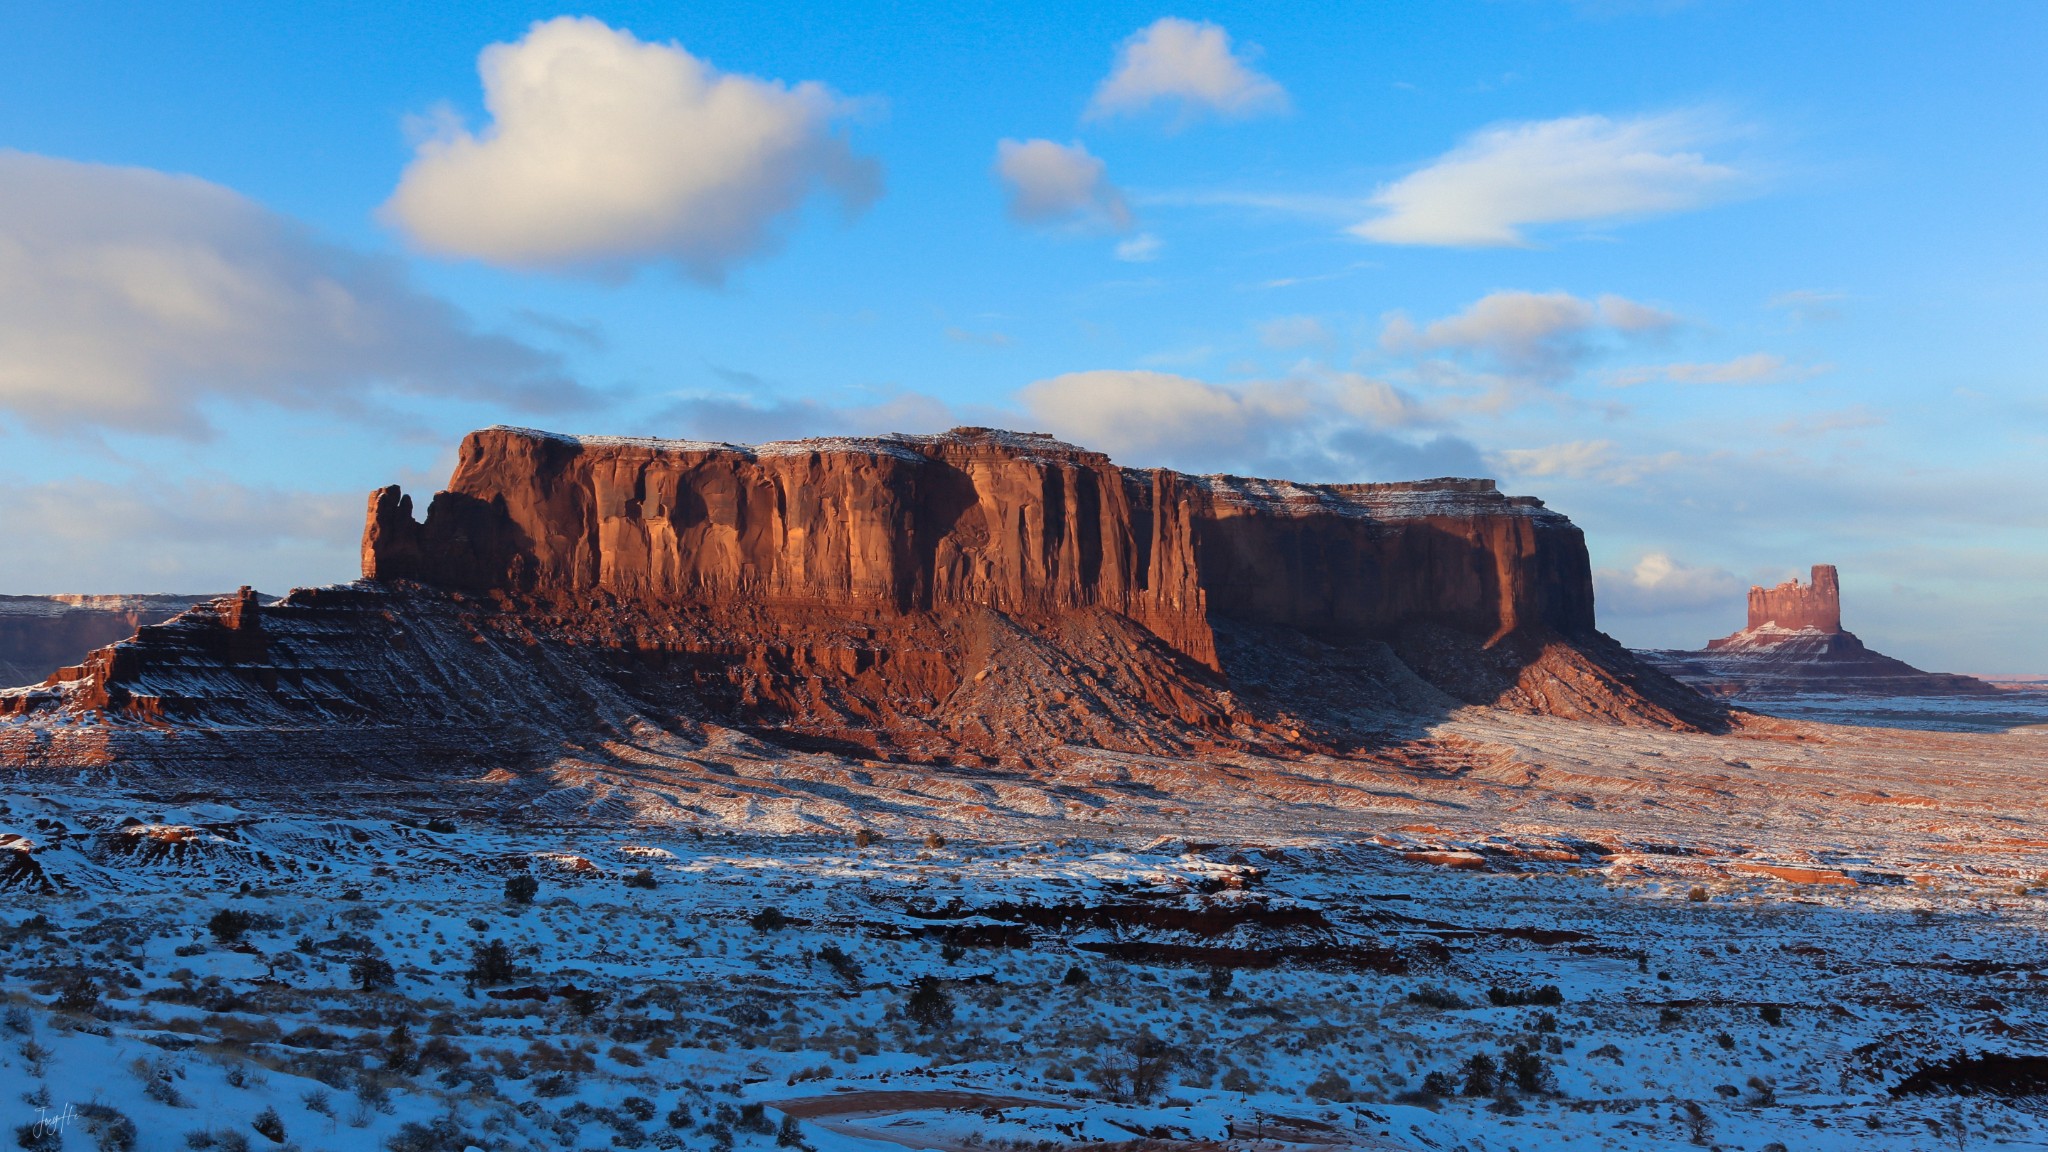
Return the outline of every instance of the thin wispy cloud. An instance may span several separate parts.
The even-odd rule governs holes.
[[[1173,111],[1179,124],[1204,114],[1235,119],[1286,112],[1290,105],[1286,92],[1277,82],[1251,68],[1244,55],[1233,49],[1228,33],[1220,25],[1165,16],[1124,41],[1112,71],[1098,86],[1083,115],[1087,120],[1134,115],[1163,107]]]
[[[1608,380],[1615,387],[1631,387],[1658,381],[1694,385],[1757,385],[1811,378],[1832,370],[1831,365],[1801,365],[1790,363],[1777,354],[1757,352],[1718,362],[1683,362],[1626,368],[1616,372]]]
[[[1594,115],[1507,124],[1482,130],[1431,163],[1379,190],[1370,200],[1378,215],[1350,227],[1351,233],[1378,243],[1459,247],[1526,246],[1530,226],[1617,221],[1696,209],[1732,195],[1743,185],[1743,173],[1728,164],[1709,160],[1700,149],[1725,134],[1701,114],[1667,114],[1618,119]]]
[[[484,48],[478,63],[491,123],[475,134],[447,115],[419,146],[383,213],[423,250],[516,268],[615,275],[644,264],[668,264],[699,280],[718,283],[736,263],[774,248],[794,211],[816,191],[834,194],[849,211],[858,211],[880,194],[880,167],[854,153],[836,129],[857,107],[819,82],[787,83],[722,72],[677,44],[647,43],[590,17],[536,22],[521,41]]]

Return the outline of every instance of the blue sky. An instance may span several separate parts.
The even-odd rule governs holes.
[[[1743,588],[1829,561],[1842,566],[1847,624],[1883,650],[1941,670],[2047,672],[2048,203],[2047,9],[2034,4],[1496,2],[1366,5],[459,5],[15,5],[0,17],[0,554],[5,592],[274,589],[353,577],[363,493],[393,480],[431,492],[466,429],[493,422],[740,440],[990,423],[1050,430],[1134,463],[1351,481],[1479,472],[1547,500],[1587,529],[1606,627],[1628,643],[1691,646],[1740,626]]]

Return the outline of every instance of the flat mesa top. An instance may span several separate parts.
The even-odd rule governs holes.
[[[1294,515],[1329,514],[1397,518],[1486,514],[1556,517],[1538,498],[1501,495],[1492,479],[1456,477],[1368,483],[1313,483],[1218,474],[1185,476],[1187,480],[1224,504]],[[893,433],[862,437],[819,437],[748,445],[719,441],[563,433],[496,424],[484,430],[590,448],[630,448],[669,453],[734,453],[751,458],[776,458],[817,453],[886,456],[916,463],[928,462],[930,449],[956,445],[990,445],[1027,457],[1108,457],[1043,433],[969,427],[936,434]],[[1125,473],[1142,474],[1151,470],[1124,469]]]

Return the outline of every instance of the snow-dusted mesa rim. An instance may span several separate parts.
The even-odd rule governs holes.
[[[1382,482],[1321,484],[1220,473],[1201,475],[1177,473],[1224,503],[1294,515],[1328,514],[1389,519],[1502,515],[1563,519],[1537,498],[1500,494],[1493,479],[1454,477]],[[822,454],[885,456],[920,464],[931,460],[935,449],[993,446],[1024,459],[1044,463],[1078,459],[1109,461],[1106,455],[1044,434],[965,426],[937,434],[892,433],[865,437],[833,436],[766,442],[754,445],[682,439],[572,434],[498,424],[484,430],[593,448],[622,447],[674,453],[728,452],[752,459]],[[1173,470],[1124,468],[1130,476]]]

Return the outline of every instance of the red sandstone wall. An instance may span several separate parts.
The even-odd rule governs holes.
[[[1792,630],[1811,628],[1830,633],[1842,632],[1837,569],[1832,565],[1814,565],[1811,571],[1812,583],[1802,585],[1795,577],[1773,588],[1751,587],[1748,596],[1748,628],[1753,629],[1769,624]]]
[[[570,439],[512,429],[486,429],[466,437],[448,490],[435,496],[423,525],[395,486],[372,494],[364,540],[364,576],[556,597],[594,591],[671,605],[748,603],[791,612],[814,608],[889,616],[983,605],[1024,618],[1089,606],[1119,612],[1202,664],[1217,665],[1209,615],[1353,634],[1385,634],[1418,617],[1495,637],[1528,625],[1578,633],[1593,629],[1590,571],[1579,530],[1535,502],[1501,497],[1487,480],[1305,488],[1117,468],[1105,456],[1043,438],[965,429],[940,437],[810,442],[751,450],[680,442]]]

